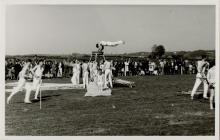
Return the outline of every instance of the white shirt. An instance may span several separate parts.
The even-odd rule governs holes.
[[[160,66],[163,67],[164,67],[164,62],[162,61],[160,61]]]
[[[105,71],[106,69],[110,69],[111,67],[111,63],[109,61],[105,61],[104,66]]]
[[[24,66],[22,70],[21,70],[19,74],[19,78],[23,78],[24,80],[25,76],[27,76],[29,73],[28,69],[29,65],[30,64],[24,64]]]
[[[208,63],[205,61],[201,61],[203,60],[197,62],[198,64],[197,69],[198,73],[204,73],[205,69],[208,67]]]
[[[214,66],[208,70],[207,79],[209,83],[214,84],[216,80],[215,78],[217,77],[215,77],[216,75],[215,76],[216,66]]]
[[[63,64],[59,63],[59,69],[62,69],[62,65]]]
[[[77,68],[76,64],[72,64],[73,68],[72,71],[73,69],[73,73],[77,72]]]
[[[125,63],[125,71],[128,71],[129,69],[128,65],[129,67],[129,62],[125,62],[124,65]]]
[[[92,65],[92,69],[95,70],[97,70],[97,63],[95,61]]]
[[[83,63],[82,66],[83,72],[88,71],[88,64],[87,63]]]
[[[35,66],[33,69],[35,78],[41,78],[42,76],[43,70],[44,72],[44,68],[39,65]]]
[[[76,67],[77,71],[80,71],[80,64],[78,63],[76,63]]]

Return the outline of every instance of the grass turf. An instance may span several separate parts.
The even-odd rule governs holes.
[[[107,135],[122,135],[126,136],[135,135],[143,135],[147,136],[164,135],[214,135],[215,121],[215,112],[210,110],[208,100],[205,100],[198,97],[194,100],[190,100],[190,96],[177,93],[177,91],[186,91],[191,90],[195,80],[194,75],[177,75],[173,76],[157,76],[135,77],[122,77],[125,79],[133,81],[136,83],[136,87],[132,88],[122,87],[115,87],[112,91],[112,96],[108,97],[84,97],[86,90],[69,90],[47,91],[42,91],[42,110],[39,109],[39,102],[35,102],[32,104],[23,104],[24,93],[22,92],[13,97],[11,104],[6,105],[6,112],[5,131],[6,135],[39,136],[70,136]],[[51,80],[45,80],[42,82],[70,82],[70,79],[53,79]]]

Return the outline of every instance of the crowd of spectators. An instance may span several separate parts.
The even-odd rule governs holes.
[[[112,61],[112,64],[114,68],[112,71],[114,77],[121,76],[134,76],[143,75],[141,76],[148,75],[166,75],[187,74],[195,74],[196,72],[196,60],[182,60],[168,59],[152,60],[148,59],[142,60],[134,60],[131,58],[127,58],[129,59],[119,60],[116,59]],[[71,77],[72,75],[72,68],[69,64],[73,61],[63,60],[57,60],[53,59],[55,60],[45,60],[44,70],[43,74],[44,78],[52,78]],[[18,78],[19,73],[24,65],[25,61],[17,59],[6,59],[5,64],[5,76],[6,80],[8,79],[13,80],[17,80]],[[33,60],[32,65],[33,68],[35,66],[37,62]],[[81,62],[83,61],[78,60]]]

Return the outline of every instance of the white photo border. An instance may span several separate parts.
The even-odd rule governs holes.
[[[0,75],[1,78],[0,83],[0,100],[1,98],[0,107],[0,112],[1,110],[0,117],[0,139],[7,139],[9,140],[14,139],[18,140],[43,139],[72,139],[87,140],[94,139],[101,140],[124,139],[129,140],[138,139],[142,140],[149,139],[156,139],[160,140],[164,139],[173,140],[179,139],[180,140],[191,139],[196,140],[194,139],[205,140],[219,140],[219,86],[217,86],[216,91],[216,101],[215,124],[215,136],[91,136],[51,136],[18,136],[20,137],[12,136],[5,136],[5,79],[5,66],[4,68],[5,60],[5,51],[6,45],[5,38],[6,40],[5,34],[5,30],[6,22],[5,24],[6,8],[9,5],[166,5],[215,5],[215,17],[216,22],[215,27],[216,30],[215,35],[215,49],[216,53],[217,79],[217,85],[219,85],[219,55],[220,51],[219,46],[219,17],[220,19],[219,10],[219,4],[220,4],[219,0],[2,0],[0,3],[0,31],[0,62],[1,66]]]

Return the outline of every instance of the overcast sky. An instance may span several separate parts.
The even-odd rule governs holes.
[[[215,49],[215,6],[130,6],[97,6],[51,5],[17,5],[15,6],[8,6],[6,16],[6,54],[14,55],[15,54],[60,54],[83,53],[91,53],[91,51],[96,50],[95,45],[97,42],[102,40],[111,41],[124,40],[127,44],[114,48],[106,48],[105,53],[125,53],[145,51],[151,51],[152,44],[160,44],[164,45],[167,51],[191,50],[204,49]]]

